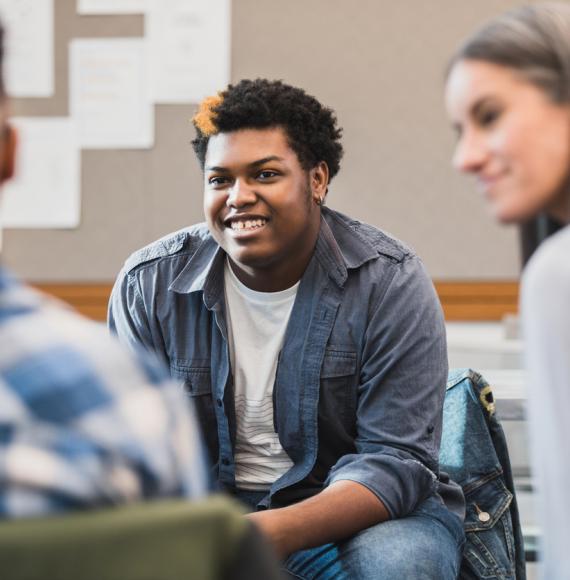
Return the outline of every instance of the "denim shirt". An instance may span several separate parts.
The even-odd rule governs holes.
[[[301,280],[278,362],[274,390],[274,424],[282,446],[295,464],[273,484],[262,506],[279,507],[312,496],[339,479],[359,482],[378,496],[394,519],[410,513],[419,502],[440,491],[438,458],[447,370],[445,331],[441,309],[434,288],[418,257],[398,241],[375,228],[324,207],[320,231],[314,252]],[[225,255],[202,224],[176,232],[131,255],[115,283],[109,310],[109,326],[126,344],[144,345],[158,353],[197,405],[217,481],[227,488],[235,488],[234,463],[235,416],[225,317],[223,270]],[[458,514],[462,511],[460,492],[453,497]]]
[[[464,527],[466,534],[466,544],[459,578],[467,580],[480,579],[525,580],[525,558],[523,540],[506,440],[501,426],[494,414],[494,404],[491,390],[487,382],[477,373],[469,369],[456,369],[449,373],[444,410],[444,426],[440,457],[441,467],[463,487],[467,505]]]

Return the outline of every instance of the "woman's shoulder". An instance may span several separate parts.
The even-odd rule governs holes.
[[[565,297],[565,302],[570,294],[570,226],[567,226],[543,242],[527,264],[522,277],[522,290],[523,296],[546,299],[558,296]]]

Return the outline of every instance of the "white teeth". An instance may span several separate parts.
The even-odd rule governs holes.
[[[258,228],[264,226],[267,220],[259,218],[254,220],[236,221],[232,221],[230,225],[231,229],[238,231],[244,230],[245,229],[249,230]]]

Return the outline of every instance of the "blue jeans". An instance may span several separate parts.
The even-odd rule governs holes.
[[[284,566],[291,577],[306,580],[348,579],[355,580],[455,580],[458,575],[465,541],[462,521],[447,509],[438,496],[432,496],[421,504],[408,517],[388,521],[366,529],[345,541],[296,552],[286,559]],[[248,503],[249,498],[241,497]]]

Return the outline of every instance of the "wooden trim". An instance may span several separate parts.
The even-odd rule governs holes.
[[[518,283],[514,281],[499,282],[465,281],[436,281],[435,284],[447,321],[492,321],[501,320],[506,314],[515,314],[518,309]],[[113,284],[105,283],[37,283],[37,288],[70,304],[81,313],[96,320],[104,321],[106,317],[108,300]]]
[[[69,304],[79,312],[84,315],[92,319],[99,321],[105,321],[107,316],[107,307],[109,298],[112,288],[112,284],[106,283],[35,283],[34,287],[63,301]]]
[[[436,281],[435,286],[441,302],[444,312],[447,321],[493,321],[502,320],[506,315],[518,313],[519,287],[518,282],[514,281],[489,282],[465,281]]]

